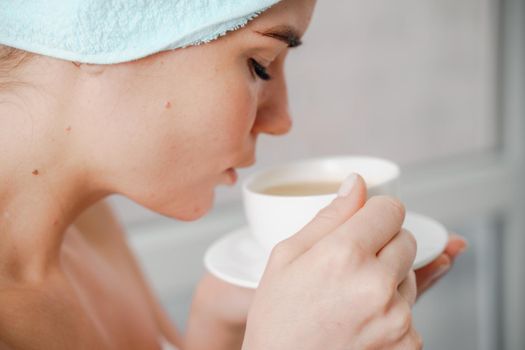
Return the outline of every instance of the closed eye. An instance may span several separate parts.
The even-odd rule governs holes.
[[[267,68],[262,65],[254,59],[250,57],[249,61],[254,73],[261,79],[265,81],[271,80],[271,76],[267,73]]]

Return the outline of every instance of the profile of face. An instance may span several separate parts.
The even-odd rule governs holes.
[[[208,44],[163,52],[132,62],[107,66],[81,65],[82,75],[75,84],[75,99],[68,108],[76,113],[70,122],[71,134],[77,130],[92,170],[99,178],[100,184],[108,191],[122,194],[142,205],[162,214],[183,220],[192,220],[200,217],[212,207],[215,186],[234,182],[228,169],[253,165],[257,135],[263,133],[278,135],[286,133],[291,127],[284,73],[284,63],[289,46],[294,46],[309,24],[316,0],[283,0],[244,27]]]

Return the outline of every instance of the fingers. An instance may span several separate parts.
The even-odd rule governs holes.
[[[403,228],[377,255],[379,261],[383,263],[392,273],[395,277],[397,282],[400,283],[406,278],[407,274],[411,269],[416,256],[417,244],[412,234]]]
[[[411,308],[412,305],[406,301],[405,297],[398,293],[392,301],[392,304],[388,311],[380,321],[381,328],[384,330],[388,330],[384,337],[384,341],[392,346],[393,345],[407,344],[407,337],[412,338],[418,333],[414,333],[413,326],[413,316]],[[394,346],[385,348],[391,349],[392,348],[397,349],[398,347]],[[407,347],[406,349],[413,349]]]
[[[462,253],[467,249],[468,245],[466,241],[463,237],[460,236],[455,234],[451,234],[449,237],[449,240],[445,249],[445,254],[449,255],[452,258],[454,258]]]
[[[461,254],[466,250],[467,246],[465,239],[457,235],[451,235],[448,243],[443,254],[441,254],[438,258],[428,265],[416,271],[416,275],[418,294],[418,298],[427,290],[450,270],[454,262],[455,258]]]
[[[416,271],[416,276],[418,292],[418,295],[420,295],[429,288],[434,281],[438,279],[442,276],[450,269],[451,265],[451,259],[445,254],[441,254],[438,258],[428,265]]]
[[[380,316],[373,319],[366,328],[361,330],[362,338],[362,342],[355,348],[362,349],[397,349],[397,345],[405,343],[405,339],[410,333],[412,328],[413,318],[411,306],[400,293],[395,292],[388,306]]]
[[[392,349],[395,350],[418,350],[423,349],[423,342],[421,338],[421,337],[416,330],[412,327],[406,335],[406,336],[401,339],[401,341],[396,344]]]
[[[398,291],[403,298],[408,302],[410,306],[414,305],[417,298],[418,291],[416,281],[416,277],[414,271],[410,271],[407,277],[398,287]]]
[[[390,310],[384,320],[384,328],[389,329],[391,337],[389,337],[390,346],[384,346],[384,348],[395,350],[417,350],[422,349],[422,340],[420,336],[413,326],[413,315],[410,307],[402,297],[398,295],[398,300]]]
[[[375,196],[370,198],[362,208],[349,220],[348,220],[337,229],[335,234],[345,236],[367,252],[375,254],[380,250],[400,231],[405,215],[405,210],[403,204],[394,198],[385,196]]]
[[[342,194],[332,201],[328,206],[324,208],[300,231],[286,240],[282,242],[281,246],[285,245],[290,259],[295,258],[309,249],[321,239],[332,232],[356,213],[365,203],[367,196],[367,192],[365,183],[361,176],[352,173],[341,185]]]

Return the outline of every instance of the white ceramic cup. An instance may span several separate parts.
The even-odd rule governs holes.
[[[273,186],[301,182],[336,182],[341,183],[350,173],[358,173],[364,178],[368,191],[368,196],[381,195],[399,196],[399,181],[400,171],[399,166],[390,161],[378,158],[357,156],[341,156],[306,160],[270,168],[253,174],[244,181],[242,185],[245,215],[252,234],[264,249],[268,252],[279,242],[293,235],[306,225],[322,208],[326,206],[335,198],[337,194],[307,195],[273,195],[262,193],[265,189]]]

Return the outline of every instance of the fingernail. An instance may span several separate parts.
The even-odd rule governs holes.
[[[467,249],[467,246],[463,247],[458,250],[458,255],[460,255],[464,253]]]
[[[356,182],[357,178],[357,174],[353,173],[352,173],[343,181],[338,191],[338,197],[344,197],[348,196],[351,192]]]
[[[465,239],[464,241],[464,246],[458,250],[458,255],[461,254],[462,254],[468,249],[469,245],[467,241]]]
[[[446,263],[446,264],[441,265],[436,271],[433,275],[432,280],[434,280],[440,277],[444,274],[449,270],[451,266],[450,263]]]

